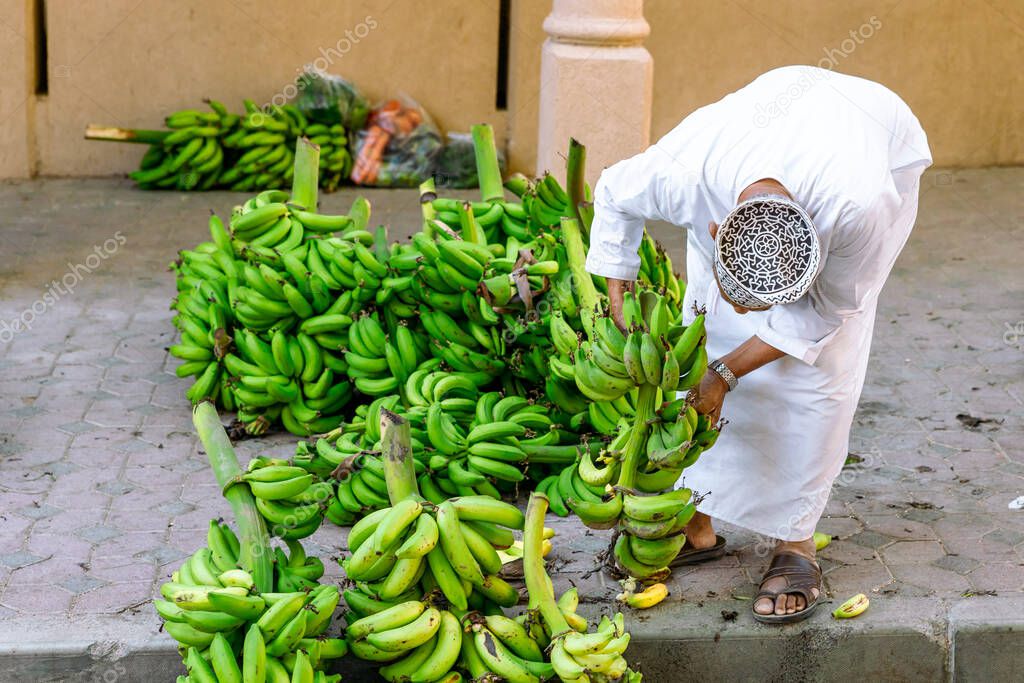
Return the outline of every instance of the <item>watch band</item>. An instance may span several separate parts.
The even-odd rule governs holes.
[[[738,379],[725,363],[719,359],[716,359],[709,364],[709,368],[721,377],[726,383],[730,392],[738,386]]]

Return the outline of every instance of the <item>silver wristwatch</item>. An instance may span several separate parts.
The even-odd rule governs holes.
[[[726,383],[730,392],[738,386],[738,380],[735,375],[722,360],[716,359],[710,363],[708,367],[722,378]]]

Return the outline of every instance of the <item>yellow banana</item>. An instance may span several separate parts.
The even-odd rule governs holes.
[[[617,597],[618,600],[635,609],[646,609],[656,605],[665,599],[668,595],[668,590],[665,584],[661,583],[655,583],[638,593],[628,592],[620,593]]]
[[[865,594],[861,593],[850,598],[832,612],[833,618],[842,619],[853,618],[861,614],[868,609],[870,603]]]

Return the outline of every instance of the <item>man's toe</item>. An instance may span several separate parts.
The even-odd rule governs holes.
[[[782,615],[786,614],[786,594],[781,594],[776,598],[775,605],[776,606],[775,613],[777,615]]]
[[[799,595],[791,595],[788,604],[789,608],[788,613],[794,613],[800,611],[804,608],[804,604],[803,597]]]
[[[774,609],[774,602],[769,598],[762,598],[755,603],[754,608],[755,612],[762,615],[769,615],[773,613]]]

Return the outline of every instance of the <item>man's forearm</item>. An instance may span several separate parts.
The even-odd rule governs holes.
[[[785,353],[768,344],[756,336],[753,336],[721,359],[737,378],[741,377],[755,370],[784,356]]]

